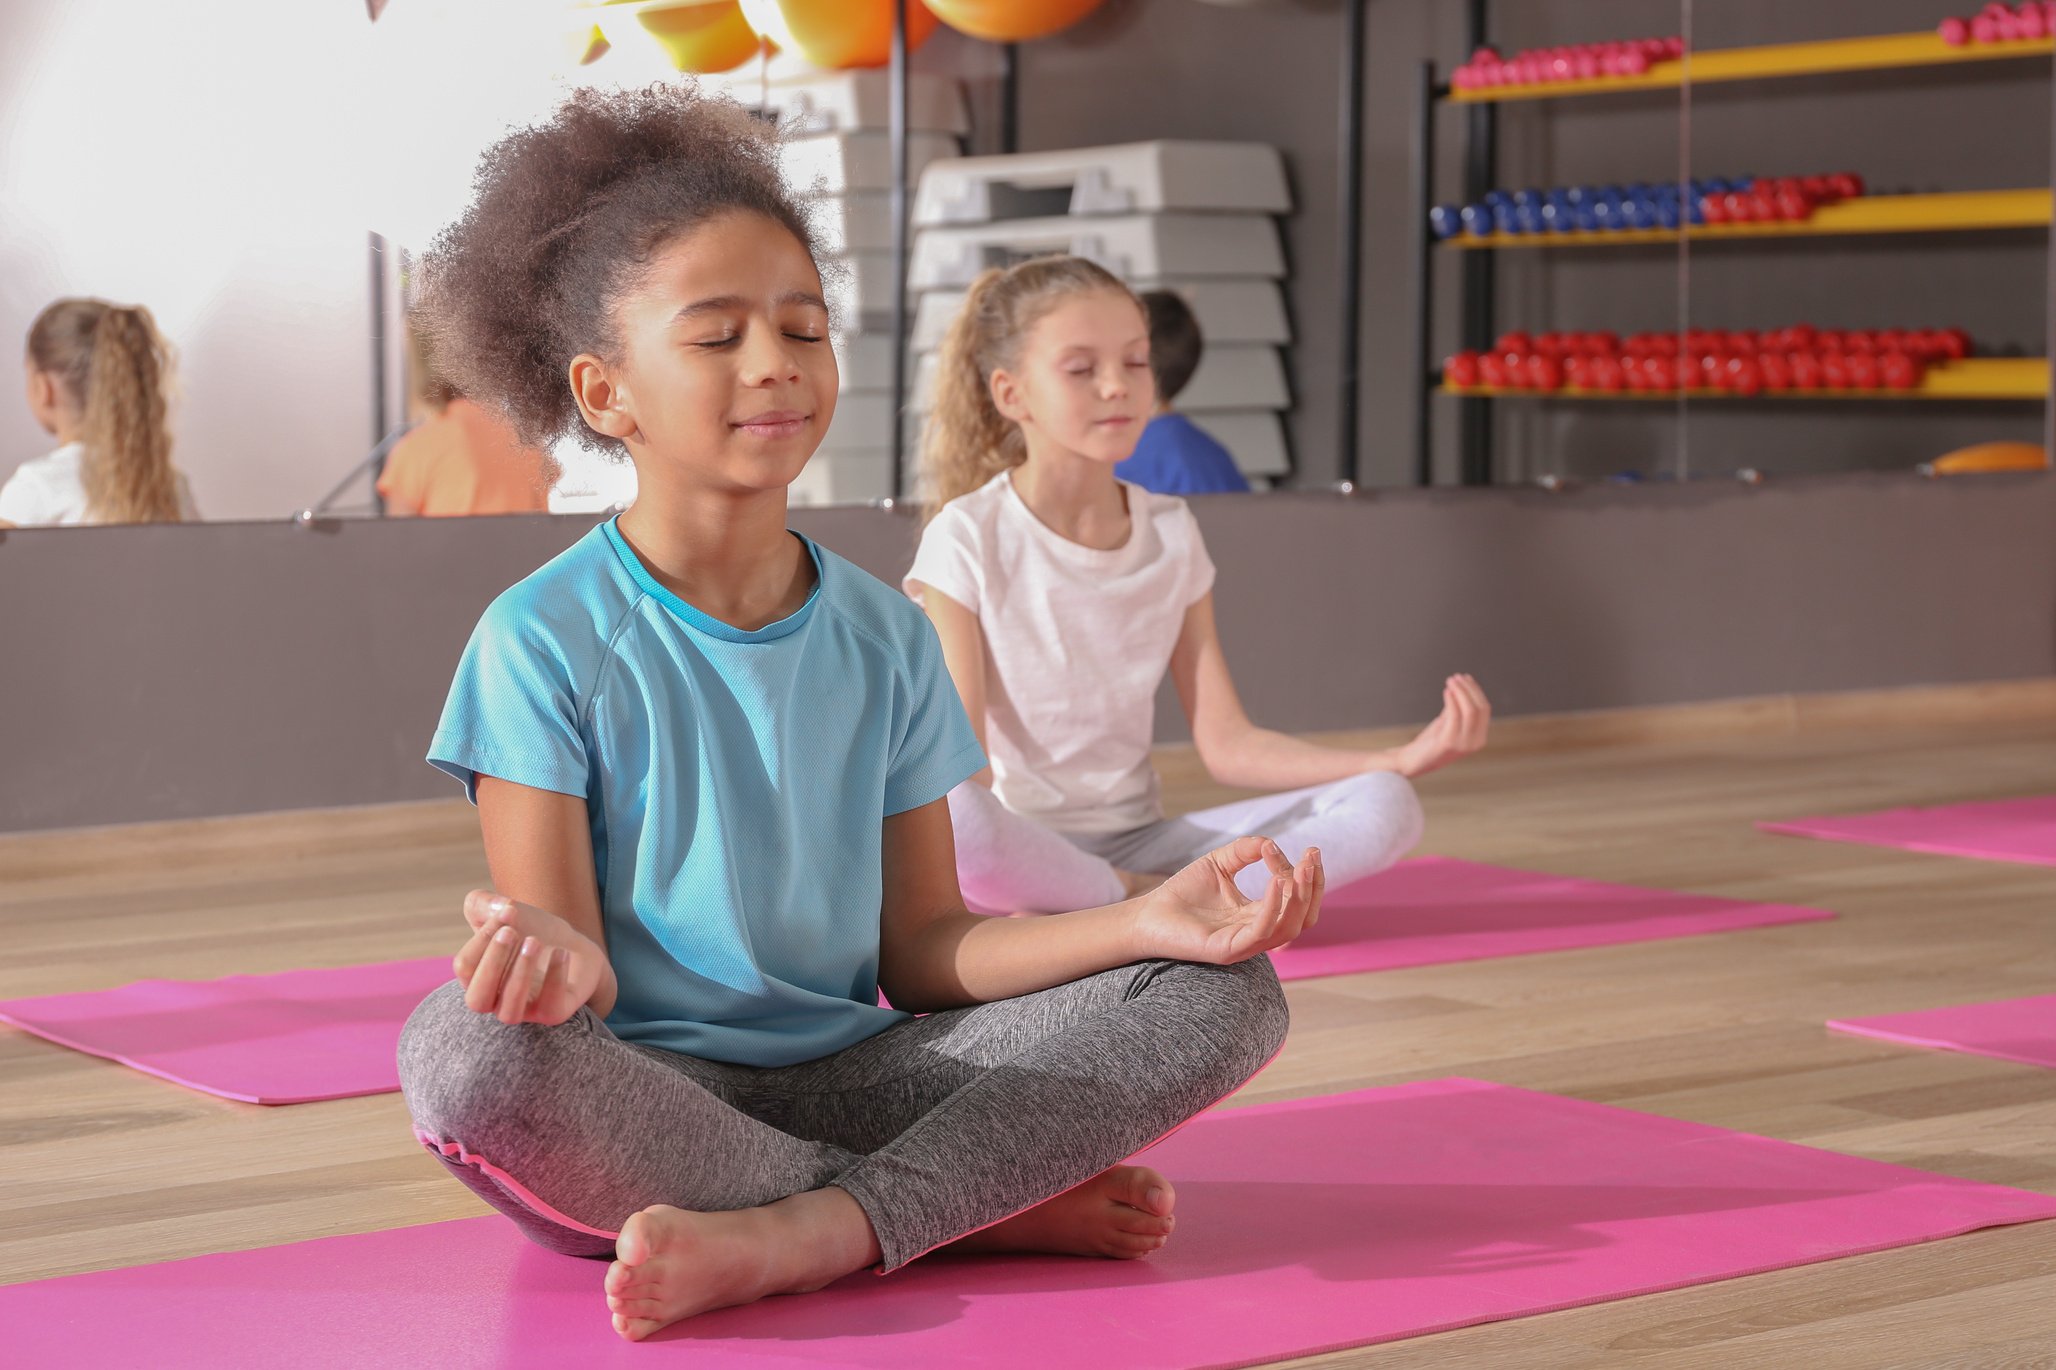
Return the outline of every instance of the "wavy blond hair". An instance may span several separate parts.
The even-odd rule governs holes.
[[[81,473],[90,521],[101,523],[179,522],[183,516],[178,474],[170,459],[172,441],[167,419],[172,353],[147,309],[88,298],[66,298],[47,306],[31,325],[26,346],[31,365],[56,379],[67,403],[79,412],[85,453]]]
[[[932,406],[921,435],[919,466],[925,519],[931,519],[946,503],[979,487],[1026,459],[1025,441],[1018,426],[999,412],[991,395],[990,380],[994,371],[1018,365],[1020,347],[1035,324],[1065,299],[1090,292],[1113,291],[1144,307],[1128,286],[1106,269],[1082,257],[1035,256],[1007,268],[988,269],[974,281],[942,344]]]

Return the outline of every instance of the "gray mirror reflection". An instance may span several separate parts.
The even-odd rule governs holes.
[[[649,34],[596,28],[563,0],[389,0],[310,6],[227,0],[201,15],[144,0],[14,0],[0,60],[0,283],[0,332],[23,350],[22,385],[0,407],[0,521],[20,525],[289,519],[305,509],[336,517],[599,511],[633,500],[633,468],[570,444],[526,451],[487,409],[454,391],[407,327],[419,256],[464,203],[476,157],[501,132],[537,117],[578,84],[639,85],[678,74]],[[885,72],[818,74],[780,55],[710,79],[780,121],[796,139],[790,169],[816,193],[834,257],[843,391],[829,439],[793,492],[794,503],[871,502],[893,493],[889,239]],[[1188,276],[1140,261],[1127,273],[1139,289],[1163,288],[1154,311],[1183,367],[1190,443],[1226,464],[1222,482],[1263,487],[1289,479],[1296,432],[1290,304],[1283,200],[1248,209],[1259,255]],[[942,29],[915,54],[910,169],[998,147],[1002,50]],[[923,283],[917,270],[909,307],[904,450],[918,438],[923,387],[958,281],[946,273]],[[1000,178],[991,217],[1045,224],[1081,210],[1047,185]],[[913,241],[963,231],[954,221],[915,226]],[[1326,166],[1328,148],[1274,152]],[[976,260],[1014,249],[998,232]],[[1327,240],[1326,217],[1302,230]]]

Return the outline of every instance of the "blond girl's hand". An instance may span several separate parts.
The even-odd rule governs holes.
[[[1232,964],[1286,945],[1317,923],[1325,882],[1319,851],[1310,847],[1296,869],[1271,839],[1251,836],[1235,840],[1183,868],[1139,901],[1136,916],[1142,956],[1214,964]],[[1269,869],[1270,878],[1262,899],[1247,900],[1235,883],[1235,874],[1261,860]]]
[[[567,1020],[592,997],[601,980],[604,954],[591,940],[554,915],[490,891],[474,890],[465,899],[463,913],[474,932],[452,963],[457,980],[464,985],[467,1008],[498,1017],[504,1023],[558,1024]]]
[[[1396,772],[1410,780],[1479,751],[1486,743],[1492,708],[1481,687],[1472,676],[1461,674],[1447,678],[1442,711],[1417,737],[1397,751]]]

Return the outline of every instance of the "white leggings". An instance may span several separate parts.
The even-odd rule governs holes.
[[[1421,840],[1424,816],[1410,783],[1392,772],[1371,772],[1336,782],[1220,806],[1116,834],[1065,835],[1007,809],[987,787],[968,780],[949,794],[962,892],[973,907],[990,912],[1062,912],[1116,903],[1126,896],[1118,871],[1171,873],[1240,835],[1270,836],[1295,863],[1309,845],[1321,848],[1329,888],[1336,888],[1388,867]],[[1248,898],[1260,898],[1269,874],[1260,862],[1243,871],[1236,882]]]

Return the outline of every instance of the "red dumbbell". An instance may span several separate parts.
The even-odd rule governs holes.
[[[1563,386],[1564,377],[1561,365],[1555,358],[1544,355],[1536,355],[1529,358],[1525,370],[1526,383],[1533,389],[1548,392],[1559,390]]]
[[[1766,351],[1758,354],[1757,361],[1763,388],[1771,392],[1783,392],[1792,388],[1792,375],[1790,366],[1785,356],[1777,351]]]
[[[1457,387],[1472,387],[1478,385],[1480,378],[1480,357],[1477,352],[1461,351],[1447,359],[1444,365],[1444,379],[1447,384]]]
[[[1878,359],[1875,355],[1864,353],[1855,353],[1847,356],[1845,363],[1845,370],[1850,388],[1865,391],[1874,390],[1879,387],[1881,376]]]
[[[1822,367],[1818,355],[1810,351],[1796,351],[1787,355],[1786,360],[1791,379],[1791,385],[1794,390],[1803,392],[1818,390],[1823,383]]]
[[[1850,378],[1848,372],[1846,355],[1838,351],[1819,353],[1821,387],[1830,390],[1844,390],[1850,388]]]
[[[1877,362],[1880,382],[1887,388],[1897,391],[1909,391],[1917,388],[1922,378],[1923,366],[1918,360],[1902,352],[1895,351],[1880,357]]]

